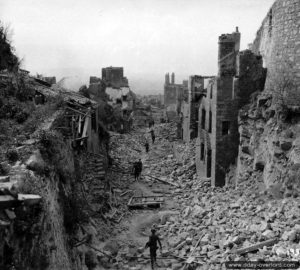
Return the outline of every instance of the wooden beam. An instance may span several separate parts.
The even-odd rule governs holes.
[[[86,115],[87,118],[88,117],[92,118],[91,117],[90,115],[87,115],[86,114],[86,113],[80,111],[72,108],[70,107],[66,107],[66,109],[69,109],[77,113],[84,115],[84,117]]]
[[[179,187],[177,184],[164,180],[161,179],[150,175],[145,175],[147,176],[163,183],[171,185],[175,187]]]
[[[90,245],[86,243],[85,244],[85,245],[103,254],[112,259],[114,258],[114,257],[97,248],[95,248],[95,247]]]
[[[271,246],[277,243],[278,241],[278,239],[277,238],[271,239],[255,244],[248,247],[242,248],[235,251],[236,254],[243,254],[258,250],[259,249],[264,247],[265,246]]]
[[[0,210],[4,210],[4,209],[16,207],[20,202],[12,196],[10,195],[0,195]]]

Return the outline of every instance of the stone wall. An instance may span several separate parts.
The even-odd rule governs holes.
[[[196,145],[196,165],[198,176],[203,177],[212,177],[214,179],[215,172],[214,170],[215,166],[216,146],[216,108],[217,86],[216,79],[211,79],[207,87],[207,95],[201,99],[200,106],[199,105],[198,139]],[[205,110],[205,116],[203,115]],[[211,111],[211,116],[209,115]]]
[[[299,26],[300,22],[300,0],[277,0],[273,5],[264,19],[255,39],[252,46],[252,51],[257,54],[261,54],[263,59],[264,65],[268,70],[266,85],[266,90],[274,92],[274,88],[286,77],[293,82],[293,87],[287,88],[288,96],[286,102],[288,106],[299,106],[300,98],[299,88],[300,84],[300,30]]]
[[[299,86],[300,80],[300,4],[299,0],[277,0],[271,8],[258,31],[251,49],[253,53],[262,55],[263,65],[268,69],[264,91],[253,94],[249,103],[240,110],[239,115],[240,146],[237,167],[237,182],[252,179],[263,180],[267,189],[272,191],[276,187],[279,196],[291,196],[291,192],[299,193],[298,175],[299,157],[299,139],[300,131],[298,126],[300,121],[299,113],[295,110],[289,113],[287,118],[281,118],[279,109],[284,106],[277,106],[281,95],[281,103],[288,108],[299,108],[300,100]]]

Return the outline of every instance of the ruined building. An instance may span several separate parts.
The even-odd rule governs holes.
[[[171,75],[171,83],[170,81],[170,77],[168,72],[165,76],[164,93],[164,102],[166,117],[170,120],[175,120],[178,115],[180,112],[181,104],[183,100],[187,100],[188,92],[188,85],[187,81],[183,81],[183,83],[181,84],[175,84],[175,75],[173,72]]]
[[[180,116],[180,122],[178,126],[179,131],[178,132],[180,138],[187,142],[194,138],[198,137],[199,108],[202,97],[206,95],[208,82],[212,76],[203,76],[195,75],[189,77],[188,86],[188,96],[187,100],[183,99],[181,103]]]
[[[128,87],[128,81],[126,77],[124,77],[124,72],[123,67],[111,67],[113,66],[110,67],[102,68],[102,80],[107,84],[105,85],[110,86],[114,88],[127,87]]]
[[[229,169],[230,165],[235,163],[238,155],[239,140],[238,123],[238,111],[249,99],[252,93],[259,90],[263,90],[264,84],[265,71],[262,66],[262,57],[248,50],[240,52],[240,34],[237,28],[235,33],[220,35],[219,40],[218,63],[218,75],[210,80],[207,86],[207,91],[202,94],[199,108],[198,137],[197,141],[196,158],[197,170],[200,176],[210,177],[212,186],[223,186],[225,183],[225,176]]]
[[[133,120],[132,118],[136,100],[136,96],[131,90],[129,86],[128,79],[124,75],[124,71],[123,67],[108,67],[102,69],[102,81],[105,85],[105,93],[108,99],[107,103],[113,108],[113,113],[116,118],[112,124],[111,129],[113,130],[117,130],[120,132],[126,132],[130,130],[132,125]]]
[[[267,188],[277,184],[277,189],[285,196],[289,196],[293,193],[299,193],[299,175],[296,170],[299,165],[300,155],[299,125],[300,115],[300,43],[299,25],[300,21],[300,2],[296,0],[276,0],[265,17],[250,50],[254,53],[261,55],[264,67],[268,69],[264,91],[251,100],[249,104],[243,107],[239,114],[240,143],[236,174],[236,182],[250,179],[255,175],[262,179]]]

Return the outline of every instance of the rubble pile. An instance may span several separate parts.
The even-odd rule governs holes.
[[[156,125],[155,130],[155,131],[161,139],[162,138],[163,138],[171,142],[175,141],[177,139],[176,134],[176,123],[172,122],[164,124]]]
[[[221,265],[226,261],[233,260],[270,260],[277,261],[283,258],[295,259],[296,255],[296,251],[299,247],[300,225],[299,200],[290,199],[278,200],[269,200],[262,191],[261,193],[256,181],[242,183],[236,190],[230,188],[214,189],[207,187],[206,182],[197,185],[204,190],[196,192],[192,189],[174,197],[179,203],[181,211],[180,215],[170,217],[168,221],[164,224],[159,225],[161,236],[167,244],[166,250],[172,250],[173,254],[182,257],[188,257],[193,251],[194,247],[199,239],[199,245],[194,252],[193,256],[204,265],[201,269],[221,269]],[[248,253],[241,255],[237,254],[239,249],[248,247],[273,238],[278,238],[278,244],[259,249],[254,253]],[[295,254],[289,253],[290,249],[295,250]]]
[[[171,212],[153,223],[157,228],[164,247],[159,261],[160,269],[182,269],[185,264],[189,262],[190,269],[226,269],[224,262],[243,260],[260,261],[265,260],[274,261],[299,259],[300,221],[300,202],[298,198],[275,199],[265,188],[261,171],[249,171],[247,177],[240,181],[237,187],[229,185],[221,188],[211,188],[210,179],[197,177],[195,165],[195,140],[188,144],[180,142],[170,142],[167,137],[172,131],[166,132],[166,126],[160,125],[155,127],[157,142],[150,146],[150,153],[143,156],[144,170],[142,181],[151,187],[157,178],[163,181],[169,187],[172,200],[177,203],[172,207]],[[116,255],[112,269],[148,269],[149,263],[149,251],[133,243],[128,246],[122,247]],[[117,140],[117,144],[121,143],[133,147],[126,150],[121,147],[114,148],[112,152],[124,162],[142,155],[132,149],[137,148],[144,152],[143,145],[138,145],[139,135],[135,135],[131,138],[127,135]],[[125,175],[121,181],[126,181]]]

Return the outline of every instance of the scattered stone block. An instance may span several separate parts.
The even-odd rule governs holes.
[[[292,147],[292,142],[290,141],[283,141],[285,142],[281,142],[280,145],[281,149],[284,151],[289,151]]]
[[[266,230],[261,234],[268,239],[271,239],[275,237],[275,233],[271,230],[268,229]]]
[[[10,177],[8,176],[0,176],[0,183],[5,183],[10,181]]]
[[[282,236],[282,238],[281,236],[282,240],[287,241],[295,241],[297,236],[297,232],[296,230],[292,230],[290,231],[285,231]]]

